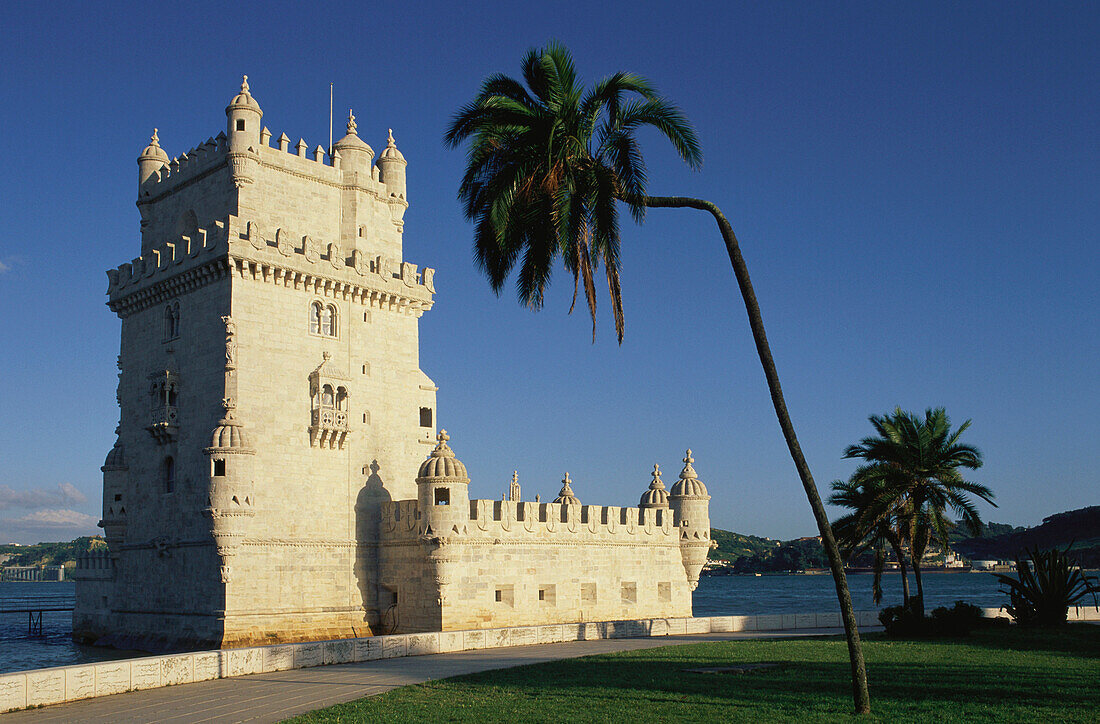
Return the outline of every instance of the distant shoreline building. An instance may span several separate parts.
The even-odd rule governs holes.
[[[161,148],[157,131],[138,159],[141,254],[108,273],[108,306],[121,318],[118,439],[103,464],[103,527],[110,552],[89,553],[78,563],[74,637],[81,641],[144,649],[215,647],[504,625],[691,615],[691,593],[711,545],[707,489],[694,472],[690,450],[679,480],[668,492],[657,469],[639,507],[586,506],[575,496],[567,473],[559,498],[549,503],[521,501],[517,477],[503,500],[469,500],[467,471],[451,449],[445,432],[437,433],[436,385],[419,368],[419,318],[434,305],[434,270],[403,260],[406,163],[391,133],[379,156],[358,134],[354,115],[330,153],[283,135],[273,140],[246,79],[226,109],[226,131],[173,159]]]

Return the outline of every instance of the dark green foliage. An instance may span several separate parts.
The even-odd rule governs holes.
[[[952,608],[942,607],[934,609],[929,617],[933,635],[952,637],[965,636],[985,622],[980,608],[960,600],[955,602]]]
[[[684,161],[697,169],[703,160],[695,132],[681,111],[662,97],[647,80],[633,73],[617,72],[586,89],[579,81],[569,50],[552,42],[546,48],[529,50],[522,62],[522,82],[501,74],[488,76],[479,94],[455,115],[444,139],[452,147],[467,142],[467,167],[458,193],[467,218],[475,223],[474,257],[497,294],[517,265],[516,287],[519,301],[533,309],[541,308],[554,264],[561,262],[574,279],[574,305],[578,287],[582,285],[595,330],[596,293],[594,277],[602,261],[607,279],[619,342],[623,339],[623,317],[620,289],[620,256],[619,203],[623,202],[636,222],[644,219],[647,181],[645,165],[635,133],[647,125],[667,138]]]
[[[885,628],[887,635],[891,637],[906,637],[921,636],[927,634],[927,619],[921,614],[908,606],[891,606],[881,610],[878,617],[880,622]]]
[[[912,602],[921,614],[923,594],[920,562],[933,537],[947,550],[952,526],[944,512],[953,510],[973,533],[981,532],[982,523],[972,495],[992,504],[993,494],[985,485],[965,480],[959,470],[980,468],[982,464],[981,453],[973,446],[958,441],[970,425],[969,419],[953,431],[944,408],[927,409],[923,417],[897,408],[891,415],[882,416],[872,415],[869,420],[877,434],[847,448],[844,457],[864,459],[846,485],[861,493],[853,527],[857,535],[874,536],[880,528],[895,531],[908,550],[917,589]]]
[[[80,537],[70,542],[42,543],[26,546],[18,546],[12,545],[0,546],[0,553],[12,555],[3,565],[8,566],[58,566],[75,561],[78,556],[89,551],[93,548],[106,545],[103,537],[93,536],[91,537]]]
[[[742,558],[761,553],[775,546],[775,542],[767,539],[749,535],[738,534],[734,532],[711,528],[712,539],[717,545],[708,555],[708,559],[726,561],[732,564]]]
[[[983,618],[982,610],[978,607],[959,600],[951,608],[941,607],[934,609],[930,616],[925,616],[914,606],[900,606],[888,607],[880,611],[879,618],[886,630],[886,635],[892,638],[907,638],[956,637],[965,636],[978,627],[992,623]]]
[[[1004,608],[1021,626],[1063,626],[1067,620],[1068,607],[1091,595],[1095,601],[1100,590],[1095,577],[1086,577],[1068,555],[1068,548],[1062,551],[1055,549],[1045,551],[1035,548],[1016,556],[1016,578],[1007,575],[997,574],[999,582],[1009,588],[1001,590],[1010,596],[1010,604]]]

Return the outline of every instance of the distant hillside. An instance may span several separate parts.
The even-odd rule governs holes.
[[[3,565],[8,566],[35,566],[39,565],[52,566],[75,564],[77,556],[88,551],[93,548],[106,545],[104,539],[99,536],[78,538],[70,542],[52,543],[40,543],[26,546],[6,545],[0,545],[0,553],[9,556]]]
[[[709,560],[722,560],[732,563],[743,557],[761,553],[778,545],[776,541],[749,535],[744,535],[720,529],[712,528],[712,539],[718,544],[716,548],[710,551]]]
[[[1082,566],[1090,568],[1100,567],[1100,505],[1049,515],[1040,525],[1029,528],[1017,528],[999,535],[973,537],[960,540],[952,544],[955,550],[971,560],[1012,560],[1018,552],[1026,548],[1037,547],[1047,549],[1056,547],[1064,548],[1073,542],[1072,554]]]
[[[709,560],[729,562],[725,572],[746,573],[799,571],[804,569],[825,567],[827,563],[822,545],[817,538],[806,538],[788,541],[779,541],[739,534],[719,529],[712,529],[712,539],[718,543],[718,547],[710,552]]]

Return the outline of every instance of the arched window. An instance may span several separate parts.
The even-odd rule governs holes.
[[[322,389],[321,403],[322,407],[329,408],[334,408],[334,395],[333,388],[329,385],[326,384]]]
[[[321,335],[332,337],[337,337],[337,317],[335,305],[327,305],[323,311],[321,321]]]
[[[177,405],[178,391],[176,385],[172,383],[167,384],[166,397],[166,402],[169,407],[174,407]]]
[[[165,307],[164,322],[164,339],[167,341],[179,337],[180,314],[178,302],[174,302]]]
[[[314,334],[321,334],[322,324],[322,306],[320,302],[313,302],[310,307],[310,316],[309,322],[310,328],[310,332]]]
[[[175,486],[175,465],[173,457],[169,456],[165,458],[162,469],[164,492],[169,493],[174,492]]]
[[[336,399],[336,409],[343,411],[347,411],[347,399],[348,397],[346,388],[341,386],[337,388]]]

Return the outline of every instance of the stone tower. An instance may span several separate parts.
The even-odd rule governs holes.
[[[75,637],[133,647],[227,646],[368,634],[378,619],[378,519],[382,503],[417,497],[417,467],[435,442],[436,386],[419,368],[418,320],[433,304],[434,270],[403,261],[406,162],[391,134],[377,162],[350,112],[346,134],[330,151],[281,135],[274,143],[246,78],[225,109],[226,130],[173,159],[161,147],[157,130],[137,160],[141,256],[109,272],[108,305],[121,319],[118,440],[105,461],[103,521],[111,561],[79,568]]]

